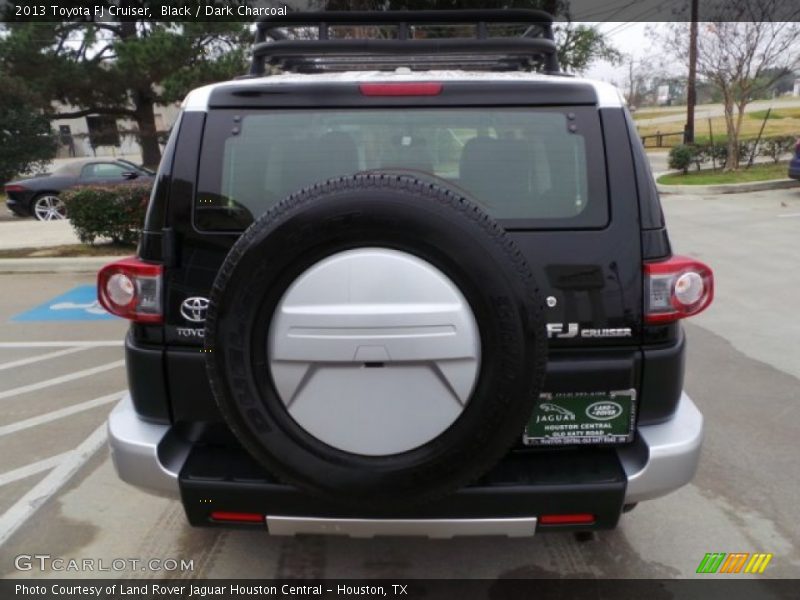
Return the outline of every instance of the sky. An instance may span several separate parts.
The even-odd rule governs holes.
[[[634,22],[627,23],[611,22],[593,23],[602,32],[607,34],[611,44],[624,54],[633,56],[634,60],[644,58],[658,51],[653,49],[653,42],[646,36],[646,28],[651,27],[658,28],[662,23]],[[596,63],[582,75],[589,78],[618,83],[622,85],[625,79],[625,71],[626,67],[622,65],[614,66],[607,62],[603,61]]]

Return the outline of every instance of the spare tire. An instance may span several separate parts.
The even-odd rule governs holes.
[[[538,399],[545,372],[546,340],[541,299],[527,263],[506,232],[475,204],[452,190],[406,176],[372,173],[338,178],[290,195],[252,224],[230,250],[213,284],[206,322],[206,367],[215,399],[230,429],[254,458],[281,480],[333,502],[371,512],[397,510],[437,498],[482,476],[518,441]]]

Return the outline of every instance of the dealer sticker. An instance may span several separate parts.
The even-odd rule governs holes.
[[[630,442],[633,438],[635,419],[636,393],[635,389],[607,392],[579,393],[545,393],[540,395],[540,401],[531,418],[523,435],[523,444],[530,445],[616,444]]]

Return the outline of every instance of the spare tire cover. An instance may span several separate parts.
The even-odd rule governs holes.
[[[279,479],[336,503],[369,511],[398,510],[435,499],[477,479],[491,468],[518,439],[537,402],[546,369],[546,339],[541,298],[526,260],[503,229],[474,203],[451,189],[403,175],[365,174],[340,178],[291,194],[251,225],[230,250],[213,284],[206,322],[206,363],[213,394],[227,424],[250,454]]]

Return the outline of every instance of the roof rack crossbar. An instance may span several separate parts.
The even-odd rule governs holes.
[[[537,10],[503,9],[497,10],[380,11],[297,12],[286,15],[265,17],[258,20],[250,76],[260,76],[266,73],[266,64],[302,66],[303,58],[310,60],[332,57],[368,55],[402,55],[406,56],[439,53],[453,54],[482,52],[510,55],[520,60],[520,64],[542,64],[546,72],[559,73],[559,68],[552,27],[553,19],[548,13]],[[396,26],[397,39],[360,38],[356,39],[330,39],[330,25],[339,26]],[[433,38],[413,39],[412,26],[437,25],[475,25],[475,36],[470,38]],[[491,23],[530,25],[521,36],[490,38],[488,26]],[[287,27],[313,27],[317,29],[317,39],[291,39],[282,29]],[[497,62],[501,68],[508,68],[508,55]],[[313,70],[313,62],[307,66]]]

